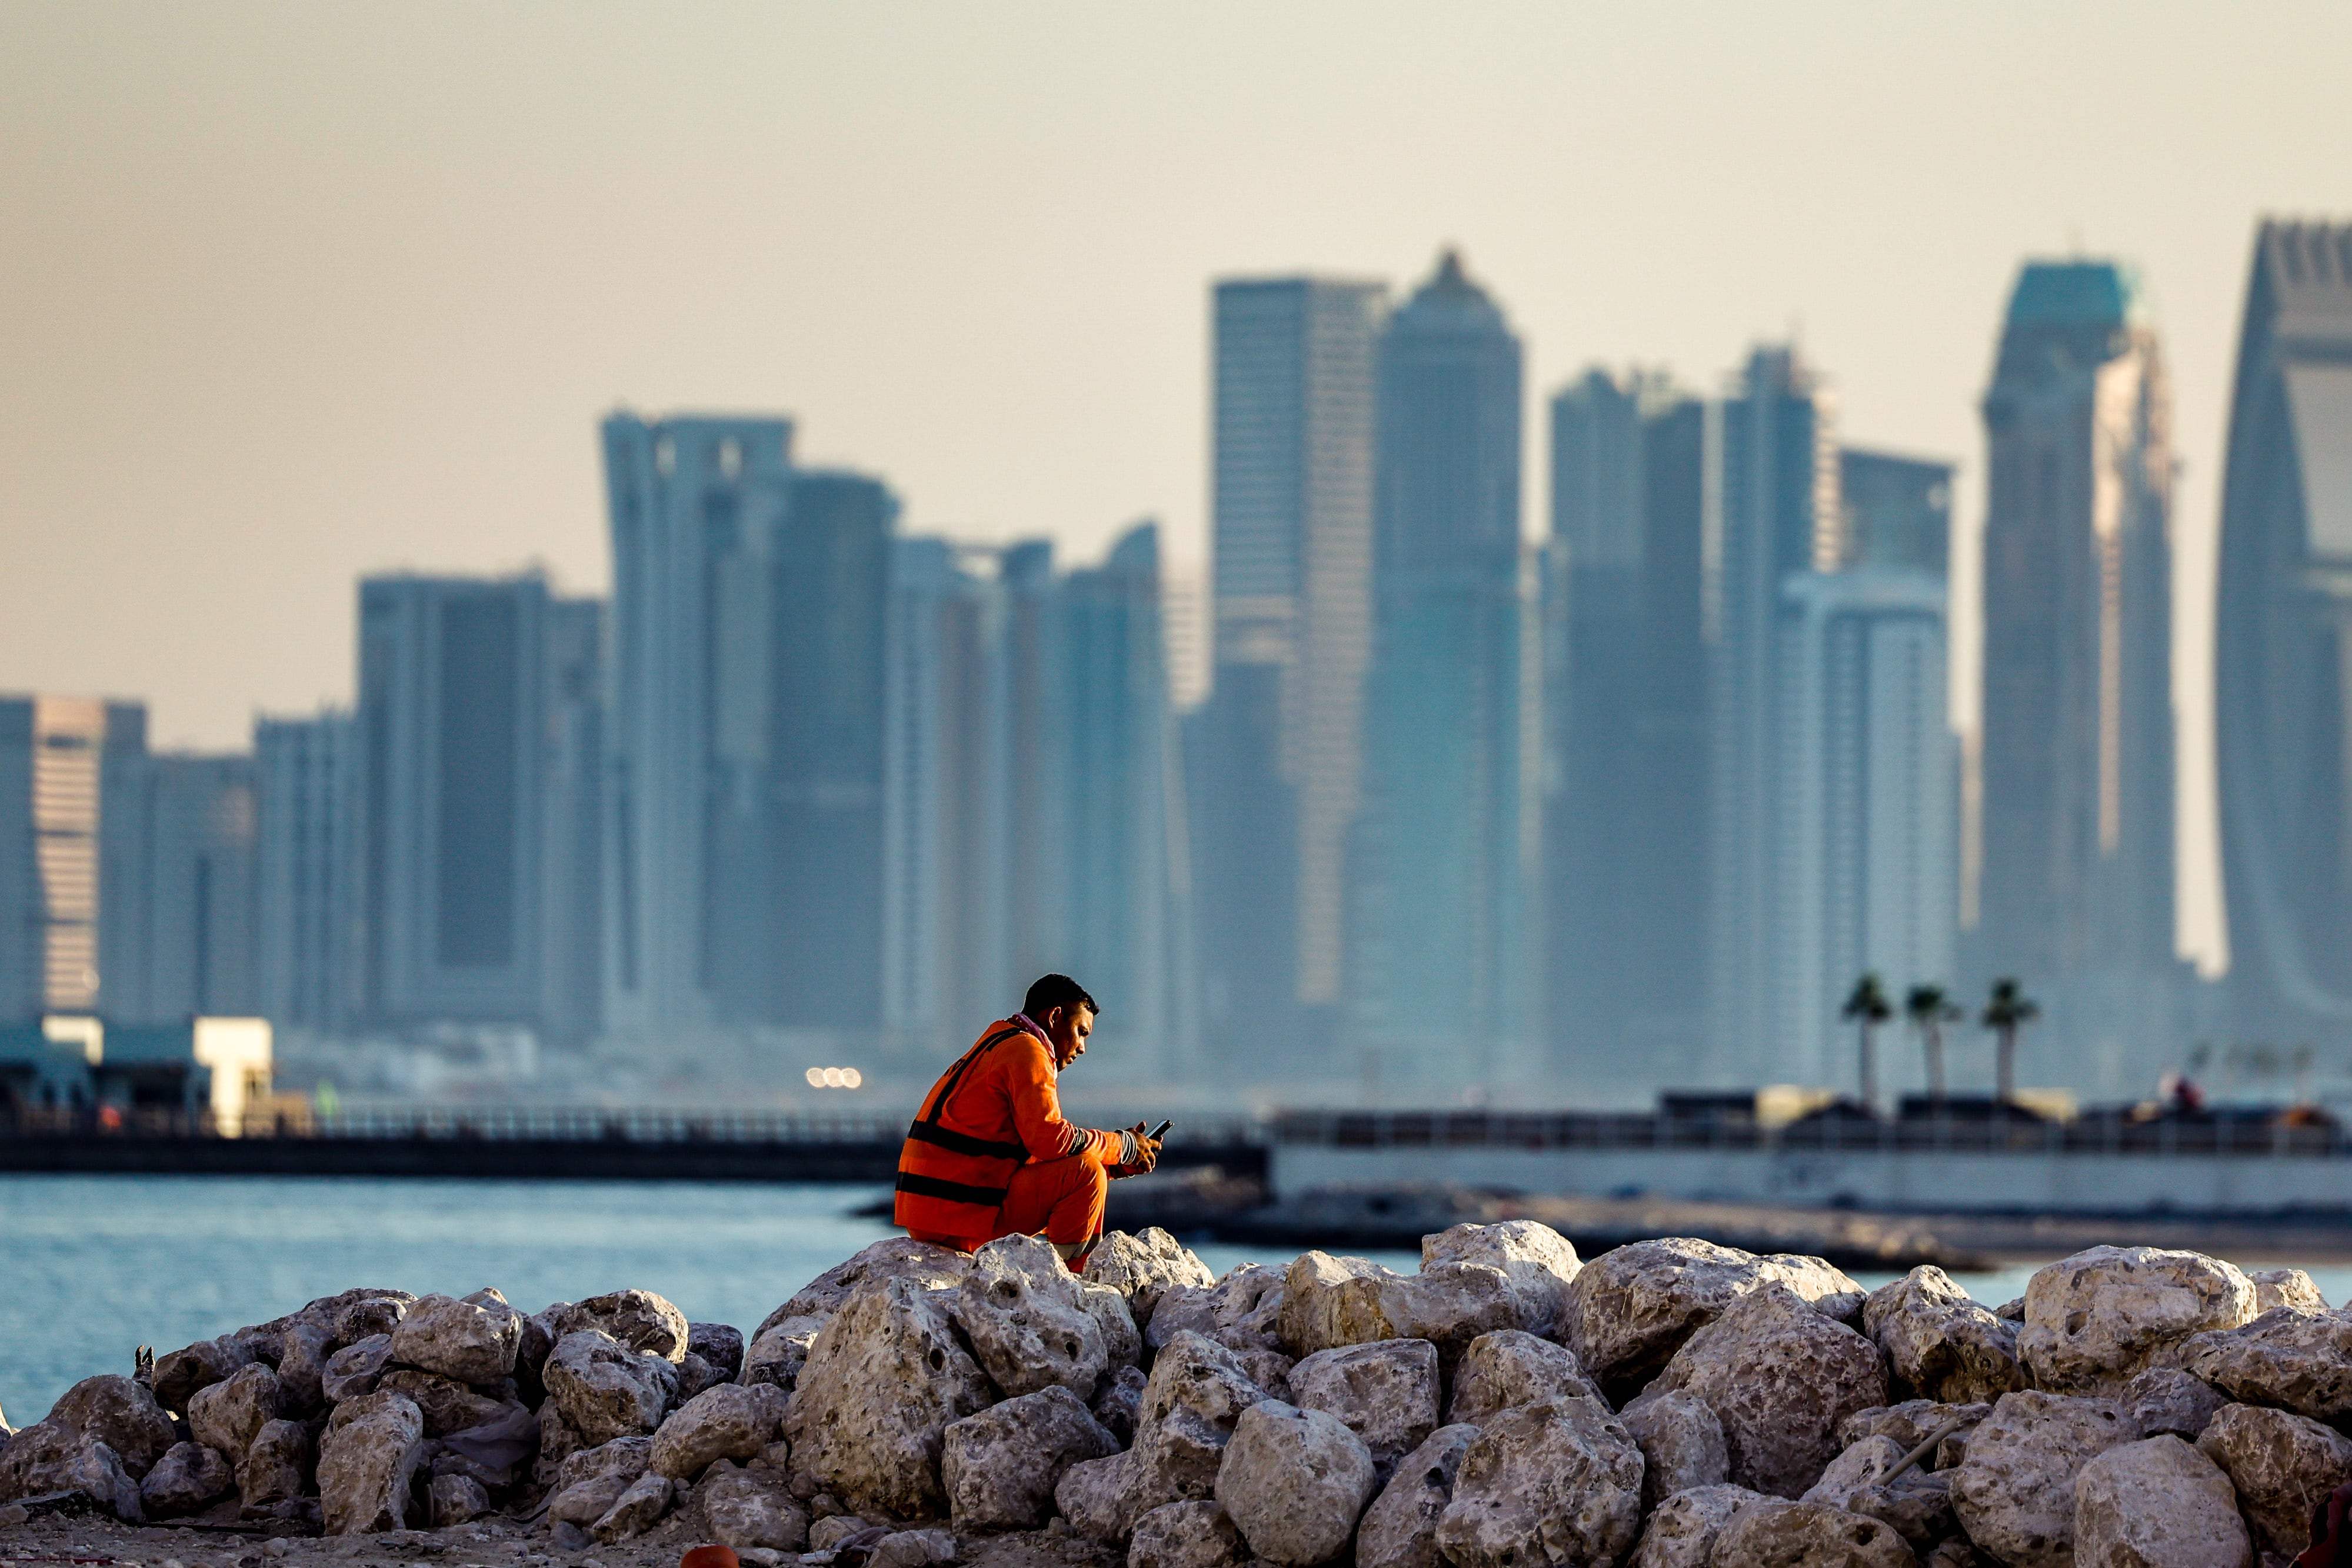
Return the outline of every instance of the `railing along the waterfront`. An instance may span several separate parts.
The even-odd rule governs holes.
[[[668,1145],[705,1143],[773,1145],[897,1145],[903,1137],[912,1111],[742,1111],[615,1109],[568,1106],[367,1106],[246,1118],[242,1136],[383,1141],[423,1139],[556,1143],[606,1141]],[[140,1107],[125,1110],[80,1106],[0,1106],[0,1135],[39,1136],[205,1137],[221,1133],[210,1113]],[[1261,1124],[1250,1119],[1193,1117],[1171,1138],[1174,1146],[1226,1146],[1263,1142]]]
[[[1927,1116],[1891,1120],[1822,1118],[1769,1126],[1729,1118],[1689,1118],[1654,1113],[1296,1111],[1278,1113],[1270,1124],[1271,1142],[1279,1146],[1345,1149],[1482,1149],[1542,1151],[1633,1151],[1658,1150],[1907,1152],[2343,1157],[2352,1155],[2352,1139],[2333,1124],[2296,1124],[2273,1117],[2173,1117],[2137,1120],[2126,1113],[2095,1113],[2066,1121]]]

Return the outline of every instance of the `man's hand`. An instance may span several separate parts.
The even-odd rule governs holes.
[[[1121,1166],[1132,1171],[1146,1174],[1155,1168],[1161,1143],[1147,1135],[1147,1124],[1139,1122],[1131,1128],[1121,1130]]]

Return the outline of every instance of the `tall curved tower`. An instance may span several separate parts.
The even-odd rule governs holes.
[[[2256,238],[2234,386],[2222,500],[2216,660],[2217,739],[2223,855],[2234,993],[2241,1028],[2352,1036],[2352,225],[2264,222]]]

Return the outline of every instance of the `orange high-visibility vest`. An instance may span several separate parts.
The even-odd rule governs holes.
[[[937,1082],[910,1128],[898,1164],[893,1222],[909,1230],[983,1240],[995,1237],[997,1217],[1012,1174],[1024,1163],[1092,1153],[1108,1167],[1116,1165],[1122,1146],[1118,1134],[1079,1128],[1061,1117],[1055,1086],[1056,1074],[1048,1044],[1025,1019],[996,1022]]]

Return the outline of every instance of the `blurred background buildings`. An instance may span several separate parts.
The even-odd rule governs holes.
[[[140,705],[35,695],[0,700],[0,1016],[91,1010],[123,1025],[254,1013],[278,1026],[281,1054],[394,1092],[785,1095],[813,1063],[858,1064],[875,1089],[918,1083],[1045,969],[1076,973],[1104,999],[1097,1082],[1154,1082],[1197,1102],[1634,1104],[1662,1089],[1856,1082],[1846,995],[1864,973],[1971,1002],[2008,975],[2042,1003],[2029,1076],[2091,1096],[2132,1096],[2193,1051],[2352,1052],[2352,228],[2265,224],[2248,285],[2223,502],[2218,687],[2225,867],[2234,968],[2216,988],[2176,957],[2171,393],[2140,283],[2117,263],[2032,260],[2018,272],[1984,389],[1983,647],[1975,734],[1952,721],[1953,476],[1958,461],[1851,446],[1832,374],[1791,342],[1754,345],[1709,395],[1658,366],[1592,367],[1548,399],[1550,492],[1522,531],[1522,347],[1499,292],[1450,251],[1396,303],[1381,279],[1226,278],[1211,287],[1213,566],[1206,594],[1169,574],[1157,525],[1138,521],[1096,562],[1059,561],[1051,544],[908,536],[883,478],[799,463],[787,417],[610,414],[601,430],[614,574],[609,601],[564,598],[543,578],[374,577],[359,584],[356,709],[257,719],[250,755],[152,753]],[[1918,1083],[1907,1052],[1888,1052],[1891,1091]]]

